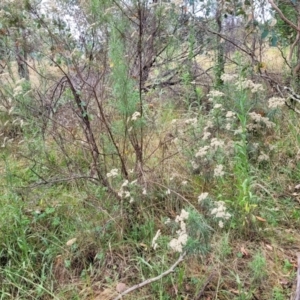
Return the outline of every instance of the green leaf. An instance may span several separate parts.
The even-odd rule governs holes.
[[[270,43],[271,47],[276,47],[278,42],[278,39],[276,35],[272,35],[271,40],[270,38]]]
[[[261,38],[264,39],[267,37],[269,33],[268,29],[264,29],[264,30],[261,35]]]

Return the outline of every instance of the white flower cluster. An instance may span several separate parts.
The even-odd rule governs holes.
[[[22,94],[23,91],[22,86],[16,86],[13,91],[13,97],[15,97]]]
[[[225,116],[226,118],[226,122],[227,122],[225,126],[226,130],[230,131],[232,128],[233,123],[236,118],[236,113],[232,111],[227,111]]]
[[[202,193],[198,196],[198,202],[199,204],[208,197],[208,193],[206,192]]]
[[[227,111],[226,116],[225,115],[226,119],[235,119],[236,115],[236,113],[232,111]]]
[[[229,74],[226,73],[222,74],[221,78],[224,83],[227,83],[236,81],[238,79],[238,75],[236,74]]]
[[[213,106],[214,111],[215,110],[221,110],[223,106],[221,105],[223,104],[217,103]]]
[[[141,113],[137,111],[136,112],[135,111],[131,117],[131,121],[136,121],[140,116],[141,118]]]
[[[268,107],[271,108],[275,108],[282,107],[285,103],[286,100],[284,98],[278,97],[271,97],[268,101]]]
[[[243,133],[243,128],[241,127],[237,128],[239,129],[234,130],[234,135],[238,135]]]
[[[212,134],[208,131],[204,131],[202,139],[204,140],[208,140],[211,135]]]
[[[203,130],[205,131],[203,131],[203,135],[202,139],[204,140],[208,140],[211,135],[211,132],[209,132],[210,127],[211,128],[213,128],[213,122],[209,120],[210,121],[207,121],[206,125]]]
[[[173,250],[180,253],[183,251],[183,248],[186,244],[188,239],[188,235],[186,231],[186,225],[185,221],[188,219],[189,215],[189,213],[183,209],[182,208],[181,214],[176,216],[175,222],[179,223],[180,227],[180,229],[176,231],[178,237],[177,239],[175,238],[170,241],[169,245],[171,248]]]
[[[200,147],[198,151],[195,155],[195,157],[201,157],[199,158],[205,157],[208,152],[208,151],[210,148],[210,146],[206,146],[208,145],[201,147]]]
[[[263,124],[269,129],[275,127],[275,123],[271,122],[268,117],[264,117],[260,114],[255,112],[250,112],[249,115],[253,123],[247,125],[247,129],[251,130],[256,129],[261,129],[264,127],[262,126]]]
[[[258,162],[268,161],[269,160],[269,156],[265,153],[262,151],[258,157]]]
[[[198,164],[193,160],[190,161],[190,162],[192,166],[193,169],[196,170],[199,168],[199,164]]]
[[[192,117],[194,118],[188,118],[178,119],[172,120],[171,124],[174,126],[174,124],[179,134],[180,135],[185,136],[186,134],[186,130],[190,128],[191,127],[196,127],[198,123],[198,118],[196,117]]]
[[[224,166],[220,164],[216,166],[214,170],[214,177],[220,177],[224,176],[225,172],[223,170]]]
[[[229,142],[228,140],[224,149],[224,152],[228,155],[232,155],[234,154],[235,142],[233,140],[229,140]]]
[[[226,129],[226,130],[230,131],[231,129],[232,124],[231,123],[227,123],[225,127]]]
[[[212,90],[207,94],[208,98],[208,101],[213,102],[214,98],[219,98],[224,96],[225,94],[222,92],[216,90]]]
[[[217,138],[213,138],[212,140],[211,138],[211,147],[215,150],[219,149],[217,148],[222,148],[224,145],[224,141]]]
[[[107,178],[111,178],[110,177],[114,178],[118,176],[118,169],[113,169],[108,173],[106,174]]]
[[[156,234],[152,240],[152,242],[151,247],[155,250],[156,250],[158,246],[157,241],[157,240],[161,234],[160,228],[156,233]]]
[[[128,186],[129,184],[132,185],[136,183],[136,180],[132,181],[131,183],[126,179],[122,184],[120,189],[118,193],[118,196],[121,198],[125,199],[129,199],[129,203],[133,203],[134,201],[134,199],[131,194],[129,190],[128,191]]]
[[[215,201],[216,207],[211,210],[211,215],[218,219],[219,223],[218,224],[220,228],[223,228],[224,226],[224,220],[228,220],[231,216],[231,214],[226,211],[226,209],[225,202],[221,201],[217,201],[216,203]]]
[[[260,91],[264,91],[262,84],[257,84],[252,81],[253,80],[246,79],[246,80],[239,82],[238,82],[235,84],[238,89],[241,90],[250,89],[252,93],[255,93]]]
[[[214,152],[218,150],[218,148],[223,148],[224,146],[224,141],[217,138],[212,138],[210,142],[210,146],[208,145],[201,147],[200,147],[195,155],[196,158],[200,157],[201,158],[205,157],[208,154],[209,150],[213,150],[211,151]],[[209,133],[208,131],[207,134]]]
[[[207,130],[214,127],[214,125],[212,121],[210,120],[208,120],[205,127],[204,126],[204,131],[208,131]]]
[[[184,120],[184,122],[186,125],[190,125],[195,126],[197,125],[197,118],[192,118]]]

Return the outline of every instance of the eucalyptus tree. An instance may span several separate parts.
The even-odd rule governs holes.
[[[139,181],[143,183],[145,171],[151,166],[150,160],[153,153],[151,126],[147,118],[149,107],[147,99],[149,94],[158,90],[171,89],[180,92],[183,86],[189,93],[197,94],[196,84],[201,84],[199,77],[203,74],[211,75],[198,64],[197,56],[206,51],[216,50],[216,76],[218,84],[224,71],[225,58],[224,41],[230,42],[240,51],[254,56],[247,44],[238,44],[224,31],[225,17],[238,15],[238,9],[245,10],[233,1],[233,8],[223,1],[207,3],[194,2],[192,6],[176,1],[171,2],[138,0],[111,0],[95,1],[56,0],[42,2],[24,1],[18,6],[15,1],[9,9],[19,9],[17,15],[25,16],[22,25],[31,34],[25,41],[35,41],[34,49],[35,59],[29,63],[24,57],[21,61],[26,63],[38,78],[38,85],[32,90],[30,99],[23,99],[40,122],[44,136],[51,136],[58,145],[70,174],[77,173],[99,183],[116,197],[120,197],[106,175],[112,169],[117,168],[125,179],[129,178],[132,168]],[[83,164],[78,164],[77,158],[73,155],[72,144],[84,153]]]
[[[145,134],[149,127],[146,120],[147,101],[145,100],[149,91],[170,87],[184,83],[189,84],[200,74],[196,72],[197,63],[195,58],[203,49],[203,45],[194,39],[194,27],[184,21],[184,11],[175,3],[151,3],[147,1],[121,1],[117,0],[97,1],[60,1],[43,2],[43,5],[27,5],[36,26],[35,34],[42,45],[36,52],[40,62],[56,69],[55,75],[46,70],[41,71],[39,67],[30,66],[42,80],[47,80],[42,93],[40,89],[35,95],[37,101],[47,111],[39,113],[56,126],[46,126],[43,130],[52,135],[66,158],[70,172],[79,171],[79,166],[67,150],[66,143],[74,143],[80,135],[83,140],[82,149],[86,154],[86,164],[81,171],[85,173],[88,166],[92,178],[98,181],[117,196],[106,176],[112,166],[119,168],[123,177],[128,178],[130,169],[134,169],[140,181],[149,159],[150,143]],[[67,105],[71,110],[63,120],[58,119],[58,112]],[[72,126],[77,128],[77,136],[74,132]],[[191,61],[195,71],[191,72]]]
[[[289,52],[287,56],[284,55],[284,51],[281,52],[284,57],[285,62],[286,66],[290,69],[290,76],[292,80],[292,84],[299,92],[300,84],[300,48],[299,44],[300,38],[300,5],[299,1],[291,0],[281,0],[277,1],[269,0],[268,1],[272,8],[273,14],[278,22],[275,27],[276,39],[280,44],[284,46],[289,45]]]
[[[0,4],[0,10],[1,16],[0,27],[1,31],[0,40],[2,68],[4,68],[13,61],[17,62],[19,77],[29,80],[28,58],[38,45],[34,39],[34,29],[35,31],[34,21],[30,12],[31,5],[37,5],[38,1],[9,1],[3,0]]]

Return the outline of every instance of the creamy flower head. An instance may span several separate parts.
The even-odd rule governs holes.
[[[217,97],[221,97],[225,95],[224,93],[217,90],[212,90],[206,95],[211,98],[211,97],[213,98]]]
[[[220,164],[221,165],[217,165],[214,170],[214,177],[222,177],[225,173],[223,170],[224,166]]]
[[[176,240],[175,238],[170,241],[169,245],[171,249],[177,252],[181,253],[183,250],[183,246],[185,246],[187,242],[188,238],[188,235],[186,233],[182,233]]]
[[[242,127],[237,128],[239,129],[234,130],[234,135],[238,135],[243,133],[243,131]]]
[[[134,121],[138,119],[140,116],[141,118],[141,113],[137,111],[136,112],[135,111],[131,117],[131,120]]]
[[[195,126],[197,123],[197,118],[189,118],[191,119],[187,119],[183,122],[187,125],[191,125]]]
[[[190,161],[193,169],[195,170],[199,168],[199,163],[198,165],[195,161],[191,160],[193,161]]]
[[[211,133],[207,131],[206,130],[203,134],[203,135],[202,139],[205,140],[209,139],[209,138],[211,135]]]
[[[181,214],[176,216],[175,221],[175,222],[179,222],[184,221],[188,219],[189,214],[186,210],[182,209],[181,212]]]
[[[214,217],[222,219],[227,220],[231,217],[231,214],[226,211],[226,207],[224,202],[223,201],[219,201],[215,203],[216,205],[216,207],[215,208],[211,210],[211,213]]]
[[[283,107],[281,106],[285,105],[286,100],[284,98],[278,97],[273,97],[268,100],[268,107],[270,108],[274,108]]]
[[[206,146],[208,145],[201,147],[195,155],[195,157],[201,157],[199,158],[206,156],[206,153],[207,155],[209,148],[210,150],[210,146]]]
[[[248,124],[247,128],[250,129],[250,130],[255,128],[258,129],[260,128],[259,124],[261,123],[265,124],[266,127],[270,129],[271,128],[275,127],[276,124],[270,121],[269,118],[265,117],[264,118],[261,114],[254,112],[250,112],[249,114],[250,118],[257,124]]]
[[[208,197],[208,192],[203,192],[205,193],[201,193],[198,197],[198,203],[202,202],[204,200]]]
[[[15,97],[21,94],[22,94],[23,91],[22,86],[18,85],[20,86],[16,86],[13,91],[13,96]]]
[[[211,147],[215,149],[219,148],[220,147],[222,148],[224,145],[224,141],[217,138],[212,138],[211,141]]]
[[[224,222],[221,220],[219,220],[218,224],[220,228],[223,228],[224,226]]]
[[[238,82],[235,84],[238,89],[241,90],[250,89],[252,93],[255,93],[260,91],[264,91],[262,84],[257,84],[252,81],[253,80],[246,79],[246,80],[239,82]]]
[[[183,250],[183,248],[186,244],[188,239],[188,235],[186,231],[186,225],[185,221],[188,219],[189,215],[189,214],[186,210],[182,209],[181,212],[181,214],[176,216],[175,221],[176,222],[180,224],[180,229],[175,232],[178,234],[178,238],[175,238],[170,241],[169,245],[171,248],[173,250],[177,252],[182,252]]]
[[[262,151],[260,155],[258,157],[258,162],[269,161],[269,156],[265,153]]]
[[[208,131],[207,130],[214,127],[214,125],[212,121],[210,120],[208,120],[205,127],[204,126],[204,131]]]
[[[236,113],[232,111],[227,111],[226,116],[227,119],[230,119],[235,117],[236,115]]]
[[[156,233],[153,239],[152,240],[151,246],[155,251],[157,247],[158,246],[157,241],[157,240],[161,234],[160,228]]]
[[[263,91],[265,90],[263,86],[261,85],[263,84],[253,84],[252,89],[251,87],[251,91],[252,93],[256,93],[260,91],[264,92]]]
[[[229,74],[226,73],[222,74],[221,78],[224,83],[233,82],[237,80],[238,79],[238,75],[236,74]]]
[[[218,103],[216,103],[213,108],[213,109],[218,110],[216,109],[221,109],[222,108],[222,104]]]
[[[129,181],[126,179],[123,183],[121,187],[129,186],[128,185]]]
[[[112,177],[113,178],[117,176],[118,174],[118,169],[113,169],[108,173],[106,174],[107,178]]]

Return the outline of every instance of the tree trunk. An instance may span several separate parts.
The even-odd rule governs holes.
[[[22,44],[17,41],[15,45],[16,55],[16,59],[18,67],[18,73],[20,77],[20,78],[24,78],[29,81],[29,71],[27,63],[28,56],[26,42],[26,36],[25,31],[21,29],[22,40]]]
[[[222,13],[223,9],[222,5],[222,1],[218,1],[218,9],[216,15],[216,22],[218,27],[218,31],[219,35],[217,35],[217,59],[215,72],[216,80],[216,85],[217,87],[223,85],[223,81],[221,78],[222,74],[224,74],[225,66],[225,57],[224,44],[221,37],[222,29]]]

